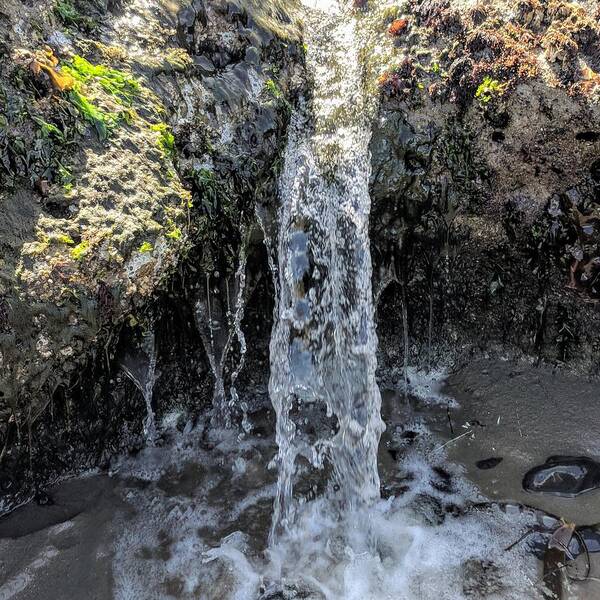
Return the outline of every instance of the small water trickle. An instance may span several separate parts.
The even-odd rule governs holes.
[[[208,358],[209,365],[214,379],[213,398],[213,408],[218,414],[226,415],[225,398],[225,389],[223,379],[223,358],[225,342],[221,333],[218,321],[213,321],[213,295],[211,291],[210,277],[207,273],[205,291],[197,300],[195,306],[195,316],[197,328]]]
[[[248,417],[247,403],[240,401],[236,386],[237,381],[245,363],[245,358],[247,347],[245,336],[242,327],[242,321],[244,316],[245,308],[246,278],[246,268],[247,260],[245,247],[243,247],[240,256],[239,266],[235,277],[237,292],[234,312],[229,314],[230,326],[238,341],[240,357],[236,366],[231,376],[230,387],[230,409],[233,410],[238,406],[242,413],[242,430],[246,433],[251,432],[251,427]]]
[[[146,407],[146,414],[143,424],[143,429],[148,445],[152,446],[156,444],[157,432],[154,410],[152,404],[155,384],[159,374],[157,370],[157,352],[155,334],[153,330],[149,330],[143,333],[137,345],[133,345],[128,352],[123,355],[120,360],[120,366],[123,371],[139,389],[143,396]]]
[[[368,236],[370,159],[369,152],[371,107],[364,89],[359,57],[360,46],[354,18],[335,3],[317,2],[317,11],[309,12],[306,23],[308,69],[316,76],[313,104],[299,109],[293,117],[280,186],[279,242],[278,247],[279,298],[271,344],[270,394],[276,412],[279,474],[271,543],[292,527],[298,507],[293,497],[297,461],[303,458],[319,470],[328,465],[332,472],[328,493],[332,510],[351,511],[379,499],[379,477],[377,469],[377,448],[383,425],[380,415],[381,398],[375,379],[377,343],[374,326],[371,281],[372,270]],[[313,418],[325,412],[326,419]]]
[[[206,285],[201,289],[195,305],[195,313],[196,325],[206,352],[214,381],[213,402],[213,420],[218,426],[232,427],[235,410],[239,409],[242,413],[242,424],[247,423],[246,410],[240,402],[236,388],[236,382],[243,368],[247,346],[242,326],[245,311],[246,293],[246,269],[247,263],[246,248],[243,243],[238,258],[238,266],[234,278],[206,275]],[[239,345],[239,360],[230,376],[226,380],[226,366],[236,339]]]

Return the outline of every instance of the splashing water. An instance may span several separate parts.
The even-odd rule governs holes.
[[[310,11],[307,20],[308,69],[316,79],[312,106],[294,115],[280,184],[279,283],[280,295],[271,344],[271,369],[270,394],[277,416],[277,432],[279,477],[271,542],[292,526],[297,508],[293,500],[294,473],[300,456],[317,468],[330,467],[333,472],[328,493],[332,505],[346,511],[373,503],[379,496],[379,478],[377,470],[377,448],[383,425],[380,415],[381,398],[375,379],[377,342],[374,328],[368,226],[370,200],[368,188],[370,172],[369,146],[371,112],[362,81],[355,21],[349,13],[332,11],[335,5],[329,2],[327,12]],[[324,411],[328,419],[326,427],[314,426]]]
[[[368,229],[371,125],[374,109],[364,83],[360,56],[369,42],[349,9],[327,0],[301,0],[307,8],[305,22],[308,70],[315,78],[314,98],[293,115],[280,185],[279,228],[276,265],[272,230],[258,211],[277,294],[271,348],[270,396],[277,416],[276,428],[278,483],[264,467],[273,451],[272,439],[248,436],[240,439],[234,431],[204,424],[209,443],[175,433],[171,447],[150,449],[132,466],[122,465],[121,474],[136,481],[126,493],[140,513],[119,538],[115,566],[118,600],[144,597],[219,600],[276,600],[299,598],[311,600],[468,600],[484,597],[496,600],[517,600],[541,597],[532,587],[536,566],[528,560],[523,546],[503,552],[529,524],[523,516],[467,509],[482,498],[455,472],[451,484],[440,478],[443,449],[436,450],[417,418],[395,405],[398,421],[389,418],[386,432],[380,415],[381,399],[375,378],[376,352]],[[211,300],[211,287],[197,307],[197,317],[217,382],[219,399],[224,399],[222,355],[236,331],[243,359],[244,340],[241,332],[243,271],[239,271],[234,328],[206,328],[225,312]],[[412,377],[411,392],[429,401],[442,401],[435,384]],[[169,552],[157,552],[140,563],[133,549],[150,544]],[[405,425],[424,439],[423,446],[405,447]],[[403,449],[403,459],[385,464],[388,444]],[[381,500],[377,449],[383,433],[379,457],[387,498]],[[236,398],[237,370],[232,378],[232,398]],[[266,553],[263,548],[272,515],[272,526]]]

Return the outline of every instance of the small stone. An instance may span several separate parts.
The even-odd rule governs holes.
[[[543,465],[537,466],[526,473],[523,480],[523,488],[528,492],[542,493],[565,497],[574,497],[600,487],[600,463],[587,457],[551,456]]]
[[[502,590],[502,584],[498,567],[489,561],[483,561],[472,559],[466,561],[463,566],[463,591],[466,597],[480,600],[493,594],[496,594]]]
[[[484,459],[476,462],[476,468],[483,470],[488,470],[492,469],[496,467],[503,461],[503,457],[489,457],[491,458]]]

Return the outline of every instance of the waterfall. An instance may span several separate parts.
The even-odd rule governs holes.
[[[372,270],[368,235],[370,159],[369,153],[371,108],[363,83],[357,25],[349,10],[329,2],[305,0],[313,9],[306,12],[307,69],[315,76],[314,98],[294,114],[279,189],[280,200],[278,253],[279,297],[271,343],[271,375],[269,391],[276,412],[279,474],[271,542],[292,525],[297,508],[292,496],[297,460],[302,457],[315,467],[332,469],[327,493],[331,505],[346,511],[367,505],[379,498],[379,478],[377,468],[377,449],[383,425],[380,415],[380,394],[375,380],[377,339],[375,334],[371,280]]]

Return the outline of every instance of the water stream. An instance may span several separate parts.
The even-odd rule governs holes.
[[[158,377],[157,368],[157,353],[155,335],[153,329],[143,333],[140,339],[135,342],[132,340],[130,349],[120,357],[120,367],[139,389],[144,399],[146,410],[146,414],[143,424],[143,430],[147,443],[152,446],[156,443],[157,431],[154,412],[152,404],[155,384]]]
[[[370,161],[368,149],[370,138],[370,112],[362,79],[355,19],[330,2],[327,13],[319,9],[308,12],[306,23],[308,68],[315,80],[313,103],[294,114],[280,185],[281,206],[279,218],[279,302],[272,339],[270,394],[276,411],[279,475],[272,540],[292,523],[296,509],[293,499],[293,481],[297,457],[302,457],[319,469],[329,463],[332,473],[328,494],[334,503],[345,510],[371,503],[379,497],[379,478],[377,470],[377,447],[383,426],[380,416],[380,395],[375,379],[377,341],[374,328],[368,224],[370,205],[369,189]],[[326,413],[326,425],[315,428],[314,413]]]

